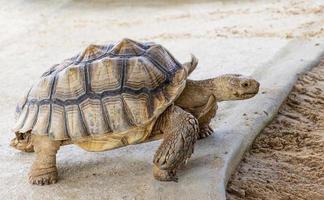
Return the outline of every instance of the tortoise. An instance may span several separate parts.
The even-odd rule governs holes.
[[[152,42],[139,43],[130,39],[123,39],[118,42],[105,45],[91,45],[77,55],[53,66],[41,76],[39,80],[31,87],[16,107],[16,121],[13,130],[17,136],[11,141],[11,146],[19,150],[27,152],[36,151],[36,157],[29,174],[29,180],[30,184],[45,185],[57,182],[58,176],[56,164],[56,154],[61,145],[75,144],[88,151],[98,152],[160,139],[164,139],[153,157],[153,174],[156,179],[162,181],[177,181],[176,171],[181,166],[185,164],[192,154],[196,140],[207,137],[213,133],[209,123],[215,115],[218,101],[246,99],[258,94],[259,83],[250,77],[234,74],[228,74],[205,80],[189,80],[188,76],[197,67],[198,59],[192,54],[191,61],[182,64],[173,57],[165,47]]]

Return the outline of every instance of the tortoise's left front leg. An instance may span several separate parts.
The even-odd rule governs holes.
[[[211,135],[214,131],[213,130],[210,126],[211,119],[214,117],[215,117],[217,109],[218,108],[216,98],[212,95],[211,95],[208,100],[208,101],[205,105],[200,108],[196,109],[193,110],[194,115],[197,117],[199,124],[200,131],[198,135],[198,139],[202,139],[207,137]]]
[[[202,139],[207,137],[211,135],[214,131],[213,130],[210,126],[211,119],[216,116],[217,104],[216,106],[211,108],[207,113],[203,115],[199,118],[198,119],[199,123],[200,131],[198,135],[198,139]]]
[[[154,159],[154,165],[153,172],[154,176],[157,180],[164,181],[177,181],[176,172],[177,168],[185,164],[190,157],[193,152],[194,148],[194,144],[196,141],[197,135],[199,131],[198,122],[195,117],[191,114],[176,106],[170,106],[159,118],[156,125],[160,130],[163,134],[163,141],[155,154]]]

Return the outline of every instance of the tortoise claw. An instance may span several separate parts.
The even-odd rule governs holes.
[[[178,177],[176,175],[176,171],[174,170],[164,170],[160,169],[156,166],[154,166],[153,171],[153,172],[155,179],[159,180],[160,181],[169,181],[178,182]]]
[[[205,126],[200,127],[200,131],[198,135],[198,139],[203,139],[211,135],[211,133],[212,135],[214,131],[213,130],[209,125],[205,125]]]
[[[29,177],[29,181],[31,184],[38,185],[47,185],[56,183],[58,178],[57,171],[52,171],[54,172],[51,172],[37,176],[30,175]]]

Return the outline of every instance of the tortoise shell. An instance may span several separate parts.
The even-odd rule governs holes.
[[[115,144],[110,145],[110,148],[141,142],[147,139],[158,116],[177,98],[184,88],[187,74],[182,65],[162,46],[154,43],[139,43],[126,38],[119,42],[102,46],[96,45],[90,45],[80,54],[52,67],[40,77],[38,81],[31,88],[16,108],[17,120],[13,130],[20,133],[30,132],[37,135],[48,135],[52,140],[86,141],[92,138],[100,138],[105,137],[106,141],[114,140]]]

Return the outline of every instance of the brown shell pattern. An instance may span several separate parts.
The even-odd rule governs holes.
[[[78,55],[52,67],[42,75],[39,81],[35,83],[18,104],[16,111],[17,120],[13,131],[23,133],[31,130],[33,134],[46,135],[55,140],[63,140],[70,139],[75,140],[89,136],[97,136],[114,133],[124,132],[132,128],[144,126],[156,119],[174,100],[181,92],[184,86],[186,77],[182,66],[163,46],[153,43],[139,43],[129,39],[124,39],[119,42],[102,46],[96,45],[91,45]]]

